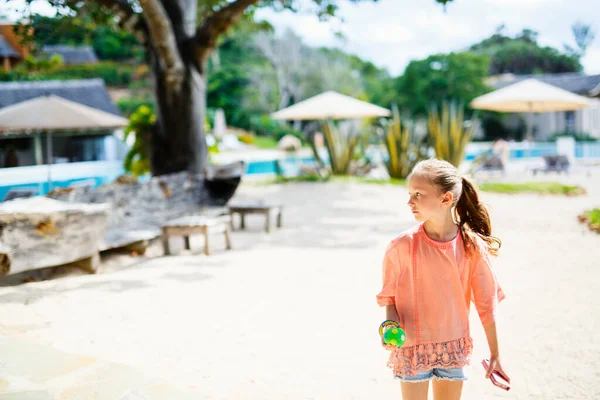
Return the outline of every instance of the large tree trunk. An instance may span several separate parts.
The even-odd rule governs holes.
[[[205,10],[207,14],[201,25],[197,27],[198,0],[139,0],[147,24],[148,50],[152,67],[157,110],[157,122],[152,134],[150,160],[153,175],[160,175],[187,170],[194,173],[203,173],[207,163],[207,148],[205,140],[204,123],[206,108],[206,93],[205,62],[217,46],[218,38],[232,26],[249,6],[256,4],[259,0],[237,0],[228,3],[216,11],[209,11],[211,7]]]
[[[184,59],[185,71],[179,91],[173,92],[166,83],[166,73],[157,60],[157,56],[152,57],[157,113],[157,123],[152,136],[152,145],[151,164],[153,176],[188,170],[195,173],[201,173],[207,163],[207,148],[205,140],[204,123],[206,108],[206,80],[196,69],[192,61]]]
[[[153,175],[160,175],[184,171],[202,173],[207,162],[207,149],[205,140],[204,121],[206,110],[206,81],[204,75],[204,62],[199,62],[195,55],[195,39],[197,18],[197,0],[143,0],[139,2],[144,8],[145,15],[149,23],[149,33],[151,40],[148,44],[148,51],[153,75],[157,121],[152,133],[150,161]]]

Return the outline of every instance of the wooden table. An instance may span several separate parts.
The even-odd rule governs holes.
[[[276,224],[279,229],[282,225],[282,212],[283,206],[280,204],[263,201],[258,200],[258,201],[235,202],[228,205],[229,212],[232,217],[236,213],[240,214],[240,229],[245,229],[245,218],[246,214],[262,214],[266,216],[265,230],[268,234],[270,230],[271,225],[270,220],[272,214],[276,214],[277,218]]]
[[[203,234],[205,239],[205,254],[210,256],[209,236],[216,233],[224,233],[226,245],[226,249],[231,249],[230,233],[231,215],[224,215],[215,217],[203,216],[188,216],[182,217],[169,221],[162,225],[162,239],[164,252],[165,256],[170,254],[169,242],[169,238],[173,236],[183,236],[185,249],[190,250],[190,236],[194,234]]]

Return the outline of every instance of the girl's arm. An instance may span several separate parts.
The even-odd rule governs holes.
[[[483,326],[484,328],[490,351],[490,356],[498,356],[499,352],[497,336],[497,331],[495,322]]]
[[[396,322],[399,322],[399,318],[395,305],[387,305],[386,308],[386,320],[392,320]]]
[[[503,369],[500,362],[499,349],[497,335],[496,323],[493,322],[488,324],[484,325],[484,328],[487,339],[490,352],[490,358],[489,367],[486,373],[486,378],[489,379],[493,371],[498,371],[507,377],[508,382],[510,382],[510,379]]]

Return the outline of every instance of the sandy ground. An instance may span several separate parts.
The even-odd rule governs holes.
[[[388,353],[380,347],[377,328],[384,316],[374,299],[380,287],[380,262],[387,243],[398,233],[414,223],[405,203],[407,195],[403,187],[345,183],[268,185],[242,184],[238,197],[272,199],[285,203],[284,229],[265,234],[262,217],[248,218],[248,232],[233,232],[233,251],[222,251],[223,239],[215,237],[213,256],[202,255],[202,238],[192,238],[192,253],[183,251],[176,256],[151,258],[108,255],[99,275],[71,275],[47,281],[0,287],[0,399],[365,399],[400,399],[399,385],[385,365]],[[472,329],[475,342],[473,361],[463,399],[599,399],[600,309],[600,237],[579,224],[576,217],[582,210],[600,205],[600,178],[581,176],[569,178],[578,180],[590,191],[588,196],[575,198],[483,194],[484,201],[490,205],[496,234],[503,240],[503,248],[494,268],[508,298],[500,306],[498,323],[503,361],[513,380],[513,388],[508,394],[486,382],[479,361],[487,355],[485,338],[476,314],[472,313]],[[156,244],[149,251],[149,256],[161,254]]]

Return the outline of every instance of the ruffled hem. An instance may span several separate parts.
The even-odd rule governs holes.
[[[395,376],[415,376],[419,370],[430,370],[434,368],[459,368],[469,364],[473,345],[471,337],[465,337],[451,341],[438,343],[423,344],[407,347],[385,346],[391,353],[388,361],[388,365],[393,371]]]

